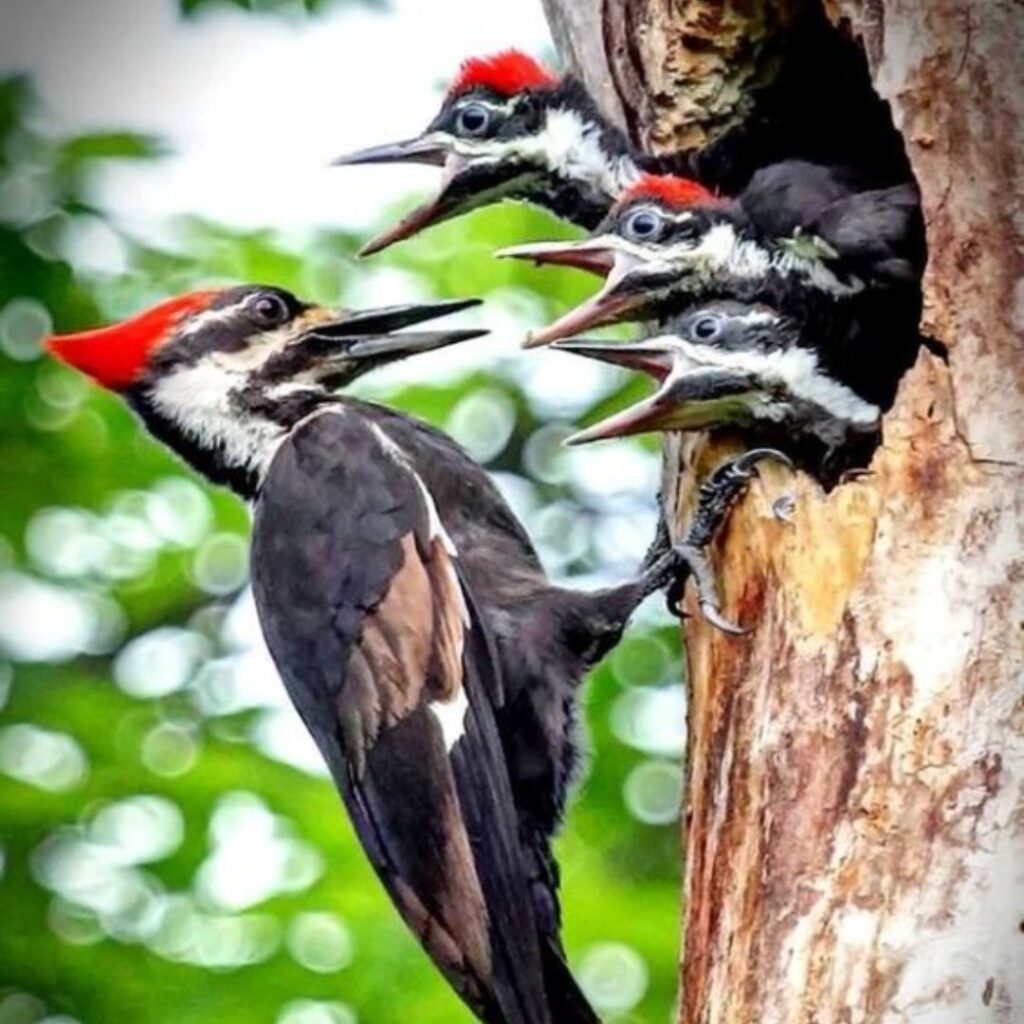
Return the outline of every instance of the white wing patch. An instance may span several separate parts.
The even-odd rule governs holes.
[[[466,719],[469,708],[469,704],[464,687],[460,686],[450,701],[433,701],[428,704],[429,709],[438,722],[441,728],[446,751],[450,753],[465,733],[466,725]]]

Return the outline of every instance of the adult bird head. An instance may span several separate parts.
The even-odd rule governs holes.
[[[744,232],[742,213],[734,202],[720,199],[695,181],[669,176],[646,175],[626,191],[593,235],[579,241],[527,244],[501,250],[498,255],[547,264],[570,266],[604,276],[605,284],[595,295],[547,327],[530,333],[524,347],[537,347],[597,326],[625,321],[660,319],[674,311],[674,302],[692,294],[699,284],[737,261]]]
[[[589,229],[600,221],[626,182],[637,176],[624,137],[603,119],[581,85],[571,78],[560,78],[528,55],[512,50],[488,57],[467,59],[449,89],[438,114],[422,134],[402,142],[371,147],[336,159],[336,166],[409,162],[442,167],[441,187],[435,196],[362,247],[361,255],[372,255],[435,224],[508,197],[532,201]]]
[[[482,330],[396,331],[477,304],[475,299],[357,311],[330,309],[302,302],[284,289],[251,284],[218,290],[195,291],[166,301],[122,323],[48,339],[50,353],[112,391],[121,393],[143,418],[149,430],[216,482],[227,483],[242,494],[252,493],[278,442],[298,419],[335,398],[334,392],[377,366],[482,335]]]
[[[203,384],[202,395],[216,402],[220,393],[258,387],[269,392],[301,386],[329,389],[345,386],[372,368],[412,355],[476,337],[486,332],[461,330],[393,333],[401,329],[478,304],[476,299],[398,306],[362,311],[326,308],[304,303],[285,290],[271,286],[251,285],[195,292],[172,298],[118,324],[50,338],[46,344],[51,353],[112,391],[126,393],[141,389],[159,389],[176,378]]]
[[[729,426],[764,426],[792,435],[812,435],[831,448],[853,433],[868,433],[877,429],[881,410],[833,375],[833,369],[822,362],[820,350],[804,337],[796,320],[766,306],[725,300],[694,308],[669,323],[667,332],[636,343],[561,341],[554,348],[649,374],[659,385],[653,395],[567,439],[570,444],[655,431],[687,431]]]

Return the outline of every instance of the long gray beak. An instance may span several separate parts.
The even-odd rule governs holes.
[[[380,362],[390,362],[485,336],[490,332],[484,329],[456,329],[445,331],[423,332],[410,332],[394,335],[385,335],[366,337],[355,342],[346,349],[345,356],[350,359],[370,359]]]
[[[632,342],[607,342],[585,339],[555,341],[551,346],[552,350],[562,351],[633,370],[644,372],[659,382],[665,381],[674,368],[675,358],[671,350],[662,345],[648,341]]]
[[[658,431],[690,431],[745,421],[749,418],[748,399],[757,386],[746,373],[725,369],[702,369],[676,377],[668,381],[655,393],[620,412],[567,438],[565,444],[573,446],[604,439]]]
[[[347,312],[334,321],[318,326],[311,334],[334,338],[341,338],[391,332],[481,305],[481,300],[476,298],[444,300],[431,303],[406,304],[360,311]]]
[[[486,335],[489,331],[478,329],[455,329],[401,332],[405,328],[480,305],[479,299],[460,299],[428,303],[402,305],[354,312],[339,311],[336,318],[327,319],[311,328],[291,348],[292,357],[308,360],[311,364],[327,367],[333,363],[351,364],[364,361],[373,365],[381,365]]]
[[[348,166],[399,163],[412,163],[436,166],[443,166],[449,150],[435,138],[426,135],[398,142],[370,147],[340,156],[331,162],[331,166]]]

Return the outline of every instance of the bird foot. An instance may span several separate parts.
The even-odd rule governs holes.
[[[787,456],[777,450],[764,448],[752,450],[717,467],[700,489],[695,514],[685,537],[666,557],[664,565],[669,567],[667,602],[670,612],[682,617],[682,600],[686,582],[692,577],[696,586],[700,608],[707,621],[720,630],[731,635],[743,635],[747,631],[723,616],[715,576],[707,554],[707,550],[731,509],[758,472],[757,465],[764,460],[773,459],[790,468],[794,465]],[[784,510],[774,509],[777,518],[786,518]]]

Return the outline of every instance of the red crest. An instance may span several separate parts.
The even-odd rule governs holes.
[[[475,88],[484,88],[506,97],[530,90],[555,88],[559,81],[558,77],[529,55],[517,50],[508,50],[489,57],[471,58],[464,61],[456,78],[449,90],[449,96],[455,96]]]
[[[694,180],[668,175],[642,175],[638,182],[628,188],[619,199],[616,205],[621,206],[642,199],[651,199],[676,208],[717,202],[717,196]]]
[[[158,345],[169,338],[184,318],[207,308],[218,292],[212,291],[196,291],[164,302],[122,323],[78,333],[51,337],[45,343],[47,349],[60,360],[88,375],[105,387],[115,391],[126,390],[141,376],[149,356]]]

